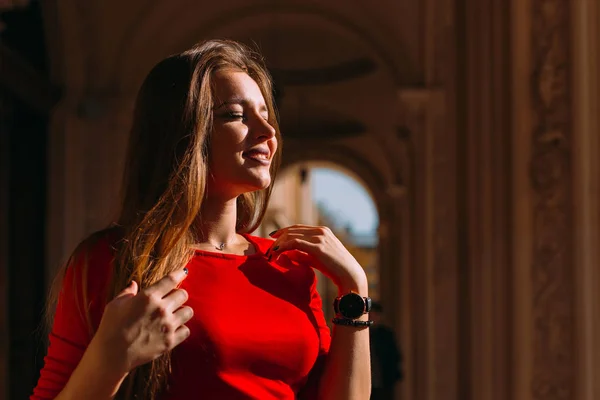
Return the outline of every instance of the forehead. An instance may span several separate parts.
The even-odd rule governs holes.
[[[265,102],[261,91],[257,83],[246,73],[242,71],[230,69],[224,69],[216,72],[213,81],[214,85],[213,87],[216,105],[233,100],[241,100],[258,105],[264,105]]]

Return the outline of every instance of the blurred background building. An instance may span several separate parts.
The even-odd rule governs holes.
[[[595,0],[310,0],[233,0],[224,2],[129,0],[0,0],[0,398],[23,399],[32,391],[45,349],[39,329],[45,291],[57,267],[85,235],[105,225],[113,217],[134,96],[146,73],[160,59],[205,38],[228,37],[259,45],[275,78],[285,144],[283,167],[271,207],[259,234],[294,222],[337,224],[336,215],[319,206],[309,183],[315,169],[324,168],[342,172],[357,182],[372,199],[379,223],[367,243],[339,225],[335,231],[362,261],[404,353],[404,381],[396,387],[397,400],[600,400],[600,290],[600,165],[599,108],[600,4]],[[332,290],[323,278],[320,285],[328,308]]]

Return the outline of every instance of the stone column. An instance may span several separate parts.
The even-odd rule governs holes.
[[[510,362],[511,324],[510,316],[511,292],[511,238],[513,234],[510,230],[511,189],[510,108],[509,104],[510,87],[508,17],[508,10],[503,0],[458,0],[459,25],[457,52],[456,128],[459,143],[458,192],[459,223],[458,238],[461,288],[460,289],[461,329],[460,336],[461,368],[458,376],[460,396],[480,400],[504,400],[510,398]]]
[[[514,320],[513,373],[514,391],[513,398],[526,400],[583,399],[579,394],[578,386],[584,375],[578,369],[578,359],[586,351],[585,344],[576,341],[579,334],[577,273],[580,269],[579,260],[584,254],[576,255],[576,232],[586,232],[579,229],[576,217],[576,193],[584,193],[579,186],[578,169],[573,151],[579,135],[574,132],[572,100],[573,96],[572,30],[573,2],[566,0],[520,0],[512,2],[512,63],[513,133],[512,137],[513,217],[513,302]]]
[[[8,280],[9,276],[9,194],[10,184],[9,179],[10,175],[9,148],[9,137],[6,133],[11,104],[6,98],[4,93],[0,92],[0,133],[0,167],[0,239],[0,281],[0,398],[8,398],[8,394],[9,348],[8,344],[10,339],[9,310],[9,284]]]
[[[458,342],[460,316],[458,299],[459,277],[457,258],[457,185],[456,137],[446,124],[446,92],[435,89],[404,89],[399,92],[401,108],[406,114],[407,123],[411,133],[414,163],[409,187],[411,207],[411,225],[410,244],[412,248],[412,256],[403,275],[402,290],[407,298],[402,310],[409,317],[403,319],[405,340],[407,377],[403,392],[404,398],[435,399],[458,399],[457,374],[459,357]]]
[[[49,191],[48,252],[48,274],[51,279],[60,264],[65,261],[79,241],[95,230],[102,228],[115,218],[119,194],[123,160],[126,146],[131,115],[131,100],[127,98],[91,98],[71,100],[68,95],[58,106],[53,113],[49,135]]]
[[[465,226],[467,237],[468,317],[468,394],[475,399],[520,399],[524,400],[593,399],[598,398],[600,385],[594,382],[600,367],[597,341],[599,326],[597,320],[600,310],[597,271],[600,205],[599,121],[597,115],[599,90],[598,79],[598,4],[592,1],[540,0],[513,0],[509,15],[504,2],[495,0],[463,0],[462,4],[464,17],[464,70],[461,75],[464,88],[458,104],[464,103],[463,116],[459,109],[459,131],[465,131],[464,153],[467,157],[464,172],[467,208]]]
[[[409,286],[412,242],[410,224],[410,202],[406,186],[399,183],[382,187],[377,196],[377,202],[379,214],[378,240],[379,290],[379,299],[384,307],[385,323],[393,329],[396,336],[396,340],[404,357],[403,368],[406,374],[406,360],[411,358],[412,350],[410,346],[412,312],[411,307],[411,291],[405,289]],[[402,385],[403,391],[410,390],[411,386],[406,383],[408,379],[405,375],[405,381]],[[406,154],[398,154],[399,159],[405,162]],[[400,392],[397,385],[396,390],[398,397]]]
[[[576,366],[577,370],[576,387],[577,399],[588,400],[600,398],[600,312],[600,272],[598,264],[600,256],[600,116],[598,112],[600,104],[600,80],[598,74],[600,67],[600,3],[592,0],[571,1],[572,55],[573,102],[572,106],[573,118],[574,222],[575,226],[574,239],[575,294],[576,326],[575,342],[578,346]]]

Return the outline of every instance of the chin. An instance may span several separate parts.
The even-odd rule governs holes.
[[[253,179],[246,181],[245,184],[241,185],[243,188],[242,192],[244,193],[257,191],[267,189],[271,183],[270,175],[267,177],[256,177]]]
[[[271,180],[269,179],[258,182],[257,182],[257,184],[253,186],[255,186],[254,191],[259,190],[263,190],[269,187]]]

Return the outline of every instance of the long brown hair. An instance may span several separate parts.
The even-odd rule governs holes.
[[[135,279],[142,288],[150,286],[172,271],[185,265],[193,253],[190,246],[198,240],[195,227],[202,218],[202,207],[209,170],[210,136],[212,130],[213,90],[212,78],[215,72],[224,68],[233,68],[245,71],[260,87],[269,112],[269,122],[275,128],[277,141],[282,144],[273,96],[272,80],[259,53],[237,42],[228,40],[210,40],[198,44],[186,51],[169,57],[158,63],[147,76],[138,94],[134,114],[124,173],[121,212],[116,224],[120,239],[116,247],[113,278],[110,283],[109,298],[113,297]],[[118,398],[155,399],[165,390],[170,369],[170,354],[166,354],[131,372],[119,391]],[[237,200],[237,217],[236,230],[241,233],[254,231],[263,219],[273,185],[268,188],[240,195]],[[280,149],[274,156],[270,170],[273,183],[280,161]],[[88,309],[86,319],[90,321]]]

